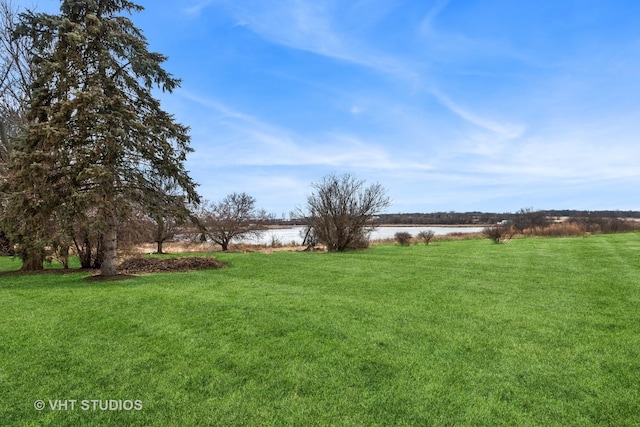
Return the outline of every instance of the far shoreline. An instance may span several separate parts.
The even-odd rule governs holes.
[[[395,227],[428,228],[459,228],[482,227],[487,227],[493,224],[481,223],[476,224],[371,224],[371,227],[377,228],[378,227],[389,227],[387,228]],[[270,229],[286,229],[296,227],[304,227],[304,224],[297,224],[287,225],[280,224],[276,225],[268,225],[267,228]]]
[[[431,227],[438,228],[460,228],[481,227],[485,227],[491,224],[482,224],[477,224],[376,224],[372,226],[377,227],[408,227],[423,228],[427,227],[427,228]]]

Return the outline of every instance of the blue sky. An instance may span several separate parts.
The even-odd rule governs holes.
[[[631,0],[201,0],[139,0],[146,10],[131,17],[148,38],[150,49],[170,56],[165,68],[183,81],[181,88],[170,95],[158,94],[166,110],[191,129],[193,153],[186,164],[205,199],[218,200],[232,192],[247,192],[256,198],[258,206],[279,216],[303,205],[314,181],[329,173],[351,172],[370,183],[377,182],[386,187],[393,203],[388,212],[474,211],[515,211],[523,207],[538,209],[640,209],[640,2]],[[17,4],[55,13],[59,0],[13,0]]]

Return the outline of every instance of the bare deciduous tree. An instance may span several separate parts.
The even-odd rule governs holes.
[[[517,230],[521,232],[527,229],[543,228],[549,225],[549,221],[548,220],[545,212],[539,210],[537,211],[530,207],[526,208],[522,208],[515,214],[515,218],[514,225]]]
[[[31,81],[30,54],[29,42],[23,38],[16,37],[15,32],[18,20],[18,11],[9,0],[0,0],[0,162],[5,163],[8,159],[9,150],[11,145],[10,139],[16,135],[24,120],[24,111],[27,106],[29,90],[29,85]]]
[[[332,174],[326,176],[312,186],[316,191],[307,198],[306,210],[298,209],[298,215],[306,219],[308,225],[313,231],[318,240],[325,245],[329,251],[342,251],[366,246],[370,232],[373,231],[372,218],[390,205],[390,200],[386,195],[386,190],[378,183],[366,187],[364,181],[356,178],[353,174],[336,175]]]
[[[510,240],[513,235],[513,227],[509,225],[496,224],[484,228],[482,232],[483,236],[484,236],[492,241],[497,244]]]
[[[157,249],[156,253],[160,254],[164,253],[163,248],[163,243],[168,240],[172,239],[182,226],[189,222],[193,222],[196,220],[183,194],[179,191],[179,187],[171,180],[161,180],[156,183],[156,191],[143,197],[150,198],[146,204],[147,208],[147,215],[150,219],[153,225],[152,230],[153,241],[157,244]],[[192,207],[197,205],[195,202]]]
[[[31,58],[29,42],[14,35],[18,24],[18,9],[8,0],[0,0],[0,183],[4,183],[7,178],[7,170],[11,148],[25,122],[25,112],[29,99],[29,85],[31,81]],[[45,255],[44,244],[37,242],[29,242],[29,244],[20,246],[17,253],[23,261],[23,270],[37,270],[42,269]],[[7,195],[2,192],[0,204],[0,225],[3,230],[1,235],[13,252],[13,240],[3,233],[7,230],[7,222],[13,219],[6,212],[8,206]]]
[[[244,193],[233,193],[228,195],[221,201],[217,203],[207,202],[203,203],[198,218],[203,228],[204,233],[208,239],[222,246],[222,251],[227,251],[232,240],[249,237],[258,236],[267,228],[265,222],[270,218],[264,210],[257,210],[255,207],[255,199],[251,196],[243,192]]]
[[[187,219],[176,209],[175,214],[167,210],[164,214],[155,214],[151,215],[153,226],[153,240],[156,244],[156,253],[161,254],[165,253],[163,248],[164,242],[168,241],[174,238],[180,229],[180,226],[186,223]],[[176,205],[180,208],[181,199],[176,199]]]
[[[424,241],[425,245],[428,245],[435,236],[435,232],[431,230],[422,230],[424,231],[420,231],[417,235],[418,238]]]

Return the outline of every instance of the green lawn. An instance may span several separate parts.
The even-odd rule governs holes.
[[[496,246],[487,240],[443,241],[427,246],[378,246],[366,251],[337,254],[313,253],[217,254],[229,267],[221,270],[141,276],[130,280],[100,283],[82,281],[83,274],[0,276],[0,425],[34,425],[194,426],[205,425],[396,426],[400,425],[611,426],[640,426],[640,233],[581,238],[527,238]],[[80,405],[92,400],[142,401],[142,410],[91,410],[84,410]],[[54,400],[77,399],[75,410],[50,410]],[[17,269],[20,262],[0,258],[0,269]],[[34,409],[36,400],[44,400],[45,410]]]

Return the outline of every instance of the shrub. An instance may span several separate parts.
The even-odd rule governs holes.
[[[411,233],[405,232],[399,232],[395,233],[395,238],[397,242],[401,245],[405,246],[410,245],[412,237]]]
[[[298,208],[298,215],[306,220],[307,226],[312,229],[319,242],[325,245],[329,251],[341,251],[364,248],[369,246],[368,236],[373,228],[372,219],[381,211],[390,205],[390,200],[386,195],[386,190],[379,184],[365,186],[365,182],[350,174],[338,175],[333,174],[324,177],[320,182],[312,184],[316,192],[307,198],[307,205],[305,209]]]
[[[424,241],[425,245],[428,245],[430,242],[435,236],[435,235],[434,231],[430,230],[422,230],[424,231],[420,231],[417,235],[417,237],[423,241]]]
[[[371,243],[368,234],[363,233],[355,234],[352,241],[348,247],[346,248],[349,249],[357,250],[361,249],[365,249],[369,248]]]
[[[482,234],[497,244],[510,240],[513,234],[511,226],[505,225],[493,225],[484,228]]]

